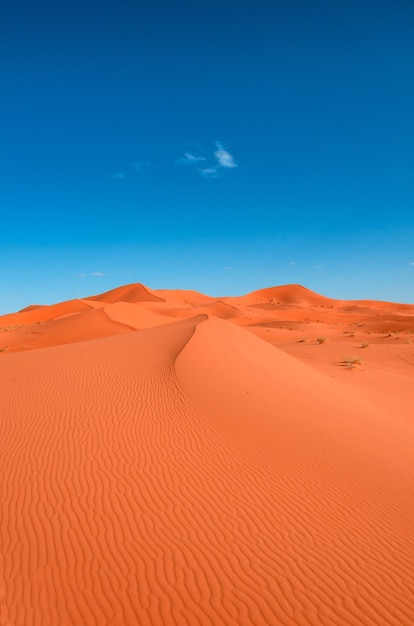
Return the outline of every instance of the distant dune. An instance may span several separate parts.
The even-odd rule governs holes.
[[[321,306],[325,304],[335,303],[338,301],[327,298],[297,284],[283,286],[271,287],[253,292],[234,300],[251,306],[262,303],[283,304],[306,305]]]
[[[121,301],[133,303],[140,302],[161,302],[165,300],[157,296],[143,285],[138,283],[124,286],[117,288],[99,295],[93,296],[90,299],[107,303],[113,303]]]
[[[46,306],[34,305],[0,318],[0,626],[266,626],[329,626],[333,625],[412,626],[414,622],[414,306],[381,302],[332,300],[298,285],[272,287],[238,297],[213,298],[193,291],[153,290],[136,283],[86,298]]]

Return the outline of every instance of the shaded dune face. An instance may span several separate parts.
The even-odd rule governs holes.
[[[193,292],[165,292],[149,301],[139,284],[83,300],[42,307],[0,318],[1,341],[9,340],[10,347],[0,353],[0,626],[93,625],[123,626],[184,625],[394,625],[411,626],[414,622],[413,576],[414,548],[414,485],[413,456],[414,432],[412,378],[414,355],[408,330],[391,337],[375,336],[375,343],[363,350],[366,367],[350,371],[338,365],[338,355],[348,346],[356,352],[365,327],[355,326],[357,337],[344,337],[344,331],[362,322],[340,302],[325,311],[326,300],[298,302],[308,290],[284,288],[286,310],[254,308],[270,294],[207,300]],[[314,341],[300,342],[303,327],[316,333],[323,326],[330,340],[323,346]],[[291,310],[299,326],[293,330],[264,326],[285,319]],[[414,307],[394,315],[409,324]],[[385,303],[383,323],[393,311],[393,304]],[[312,306],[319,321],[304,322]],[[46,317],[29,321],[44,308]]]

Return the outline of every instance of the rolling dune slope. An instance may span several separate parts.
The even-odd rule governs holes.
[[[7,347],[9,351],[30,350],[82,341],[129,332],[132,330],[131,326],[123,322],[119,323],[109,317],[102,308],[60,317],[56,319],[28,326],[17,327],[13,333],[8,332],[7,341]]]
[[[329,333],[328,345],[288,339],[303,336],[302,331],[259,326],[242,329],[251,302],[200,298],[165,292],[160,300],[138,300],[146,294],[138,287],[118,290],[119,302],[112,295],[92,298],[87,309],[74,304],[55,307],[56,319],[2,327],[1,341],[11,342],[0,354],[0,626],[279,626],[411,626],[414,622],[414,463],[414,423],[407,408],[414,399],[409,382],[414,360],[412,348],[391,336],[363,351],[368,364],[352,371],[337,366],[337,353],[355,340],[343,338],[341,303],[321,323]],[[14,322],[38,310],[17,313]],[[257,312],[257,321],[271,314],[269,310]],[[303,303],[290,304],[298,314]]]
[[[89,310],[90,306],[82,301],[80,300],[70,300],[68,301],[48,306],[42,306],[28,307],[20,312],[14,313],[8,315],[0,316],[0,321],[2,326],[25,325],[47,321],[71,314]]]

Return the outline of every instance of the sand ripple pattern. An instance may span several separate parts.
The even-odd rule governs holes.
[[[276,385],[272,391],[273,408],[248,413],[256,434],[252,437],[230,436],[225,398],[214,416],[185,391],[182,371],[177,379],[176,358],[191,344],[194,327],[146,370],[148,351],[143,353],[138,333],[11,356],[1,362],[0,477],[1,500],[0,539],[0,626],[200,626],[319,625],[410,626],[414,623],[413,581],[414,543],[412,532],[412,476],[400,471],[393,491],[373,460],[338,448],[330,452],[327,442],[288,427],[284,435]],[[147,344],[156,352],[164,349],[152,330]],[[269,436],[269,422],[274,422],[273,435]],[[198,363],[189,361],[194,374]]]

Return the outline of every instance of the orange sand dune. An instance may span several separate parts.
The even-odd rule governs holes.
[[[171,319],[148,310],[142,306],[121,301],[113,304],[98,303],[84,312],[65,315],[42,323],[38,322],[24,325],[18,325],[9,329],[7,335],[3,333],[4,348],[9,352],[35,349],[77,342],[130,332],[136,330],[170,323]]]
[[[195,306],[171,309],[168,312],[171,317],[190,317],[196,314],[208,314],[223,319],[228,319],[233,318],[234,322],[236,318],[240,318],[241,312],[239,308],[226,303],[221,300],[214,300],[214,301]]]
[[[411,626],[414,622],[414,459],[414,385],[414,336],[410,333],[414,307],[387,304],[378,318],[381,303],[364,303],[363,314],[345,309],[353,302],[329,301],[297,285],[270,289],[237,298],[216,299],[186,292],[151,292],[141,285],[131,285],[86,300],[52,305],[43,319],[31,321],[40,308],[0,317],[0,626],[173,626],[356,625]],[[398,333],[380,334],[368,329],[371,323],[395,324]],[[361,356],[360,362],[348,368],[345,357]]]
[[[4,340],[7,344],[7,348],[9,352],[24,350],[29,350],[89,340],[129,332],[134,328],[128,324],[109,317],[103,309],[97,309],[65,316],[39,324],[34,324],[17,328],[14,332],[9,332]]]
[[[18,312],[25,312],[37,309],[45,305],[42,305],[33,304],[26,307],[25,307]]]
[[[207,304],[216,300],[217,299],[192,290],[157,290],[152,292],[169,303],[179,307],[194,306],[199,306]]]
[[[242,303],[248,306],[252,306],[270,303],[273,304],[282,304],[311,305],[318,306],[336,303],[338,301],[327,298],[312,291],[300,285],[290,285],[267,288],[256,291],[240,297],[232,298],[226,298],[225,301]]]
[[[23,325],[36,323],[56,319],[63,316],[89,310],[90,306],[82,301],[80,300],[71,300],[68,301],[48,306],[36,306],[35,308],[29,307],[19,312],[10,314],[8,315],[0,316],[0,327],[6,326]]]
[[[173,321],[166,316],[150,310],[143,304],[131,304],[123,301],[108,305],[107,304],[104,308],[105,313],[112,321],[127,325],[136,330],[148,328],[168,324]],[[193,317],[195,314],[193,311]]]
[[[411,304],[405,304],[383,301],[361,300],[357,300],[353,302],[362,308],[366,307],[368,310],[387,311],[395,313],[399,312],[402,314],[413,314],[414,306]]]
[[[91,296],[91,300],[99,301],[107,303],[113,303],[123,301],[132,303],[135,302],[162,302],[163,299],[150,292],[150,290],[140,283],[119,287],[99,295]]]

